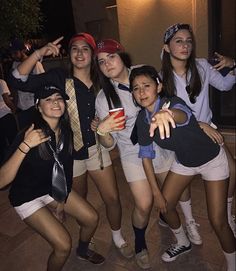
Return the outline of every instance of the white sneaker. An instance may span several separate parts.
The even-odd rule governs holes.
[[[235,238],[236,238],[236,229],[235,216],[233,215],[232,214],[229,220],[229,222],[230,228],[231,228]]]
[[[196,220],[191,220],[187,225],[186,223],[186,228],[188,237],[191,242],[196,245],[200,245],[202,244],[202,240],[197,227],[201,226],[194,221]]]

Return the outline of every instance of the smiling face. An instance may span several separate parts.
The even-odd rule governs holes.
[[[119,82],[121,78],[123,79],[127,74],[127,69],[119,55],[116,53],[112,53],[100,52],[102,53],[98,53],[97,60],[98,58],[98,64],[100,68],[100,69],[105,76],[109,78]]]
[[[70,55],[71,61],[74,67],[80,69],[86,68],[90,68],[91,64],[92,56],[92,51],[89,45],[83,40],[77,40],[73,42],[70,49]]]
[[[192,52],[193,48],[193,41],[191,33],[186,29],[182,29],[176,32],[176,33],[170,41],[169,44],[165,44],[164,46],[164,50],[168,52],[170,55],[171,60],[186,61],[190,56]]]
[[[44,120],[45,120],[49,123],[53,120],[59,120],[62,115],[64,114],[65,110],[65,102],[61,95],[59,93],[55,93],[51,95],[44,99],[40,99],[38,106],[38,109],[42,116]]]
[[[150,112],[154,112],[155,103],[158,97],[158,93],[160,92],[162,88],[162,84],[160,82],[158,85],[157,81],[154,81],[150,76],[144,75],[139,75],[134,78],[134,79],[132,83],[132,92],[135,99],[137,103],[141,106],[145,108]]]

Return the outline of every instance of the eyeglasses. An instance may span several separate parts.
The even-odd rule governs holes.
[[[186,89],[186,91],[188,94],[189,99],[192,104],[196,103],[196,97],[194,96],[193,95],[190,88],[190,85],[187,85],[185,89]]]

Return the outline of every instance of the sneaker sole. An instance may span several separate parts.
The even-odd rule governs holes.
[[[79,256],[76,256],[78,259],[83,261],[86,262],[90,263],[94,265],[98,265],[96,266],[104,264],[105,260],[103,262],[99,263],[94,263],[86,259]]]
[[[189,235],[187,235],[191,243],[195,245],[202,245],[203,241],[202,243],[202,240],[196,240],[192,239]]]
[[[170,262],[175,261],[178,257],[191,251],[191,247],[190,249],[174,257],[170,258],[164,258],[163,256],[161,257],[164,262]]]

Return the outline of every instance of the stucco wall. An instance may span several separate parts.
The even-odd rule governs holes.
[[[160,66],[160,54],[163,43],[163,35],[167,27],[177,22],[182,22],[191,24],[196,35],[197,47],[197,52],[198,56],[207,56],[208,50],[208,29],[207,6],[207,0],[117,0],[117,6],[120,40],[130,54],[133,60],[133,63],[145,63],[153,65],[158,69]]]

